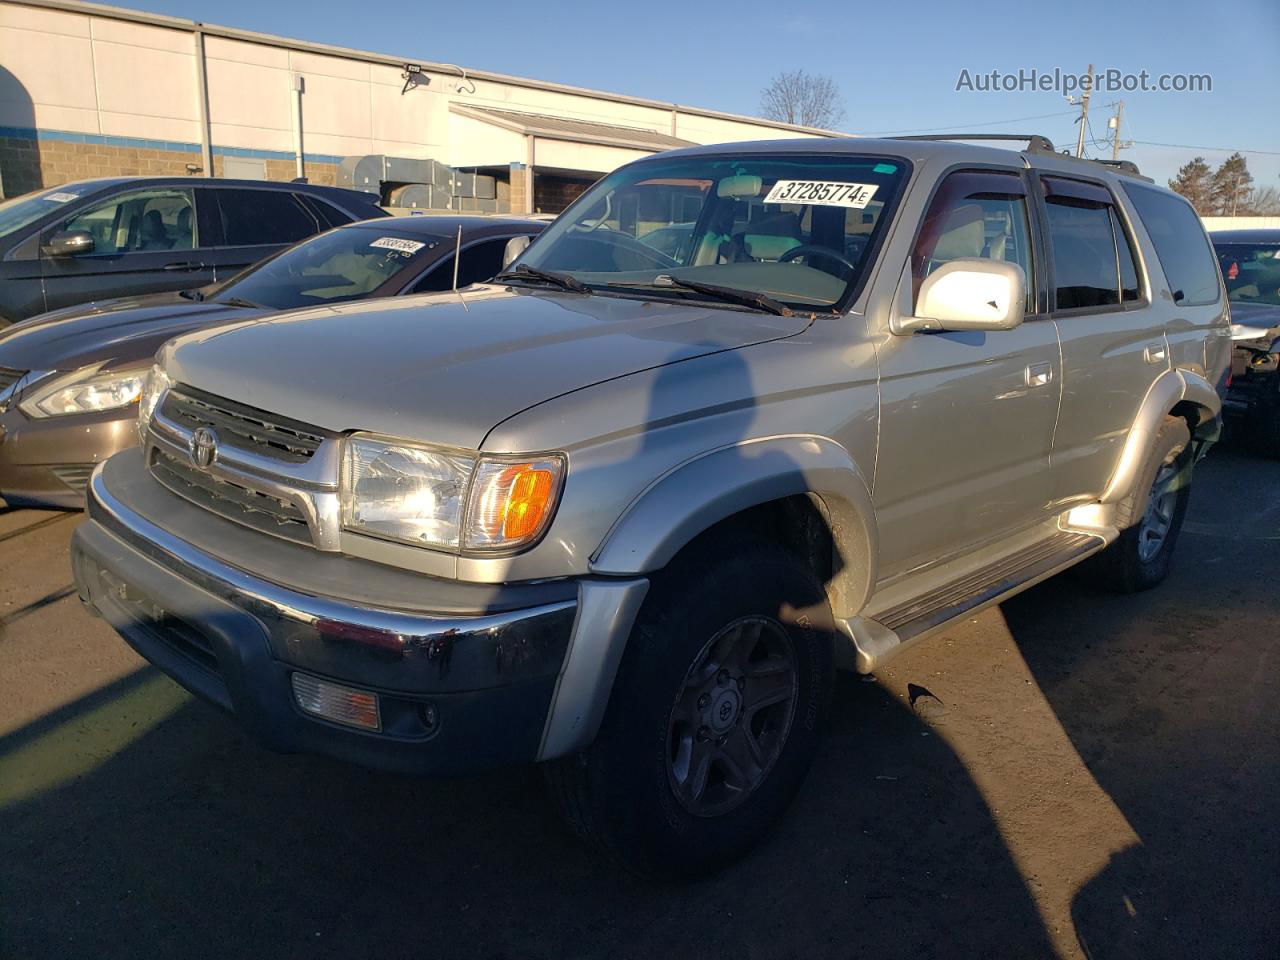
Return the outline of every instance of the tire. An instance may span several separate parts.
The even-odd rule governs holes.
[[[1117,505],[1116,518],[1121,531],[1118,539],[1085,565],[1085,572],[1096,585],[1115,592],[1132,593],[1149,589],[1161,583],[1167,576],[1190,497],[1193,459],[1188,423],[1180,417],[1166,416],[1158,432],[1142,471],[1136,490]]]
[[[1257,454],[1271,458],[1280,458],[1280,372],[1271,373],[1263,385],[1261,398],[1249,415],[1246,430],[1250,445]]]
[[[766,542],[720,539],[697,544],[655,578],[628,642],[597,739],[585,752],[545,765],[549,791],[572,829],[598,850],[633,873],[656,879],[690,879],[713,871],[748,852],[783,814],[809,769],[828,710],[834,674],[834,626],[824,589],[797,559],[781,547]],[[752,743],[757,748],[746,764],[737,762]],[[776,700],[753,712],[751,705]]]

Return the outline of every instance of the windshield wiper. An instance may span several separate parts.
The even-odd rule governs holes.
[[[530,267],[524,264],[519,264],[511,271],[498,274],[494,279],[499,280],[522,279],[533,279],[540,280],[554,284],[566,290],[579,293],[591,293],[590,288],[584,283],[569,275],[562,274]]]
[[[745,306],[754,307],[779,316],[788,317],[793,316],[794,312],[784,304],[762,293],[720,286],[667,275],[659,275],[650,283],[637,284],[621,283],[607,285],[613,287],[675,287],[706,295],[725,301]]]
[[[258,309],[263,309],[262,305],[242,298],[234,297],[216,301],[220,304],[236,307]]]
[[[197,302],[201,302],[205,299],[204,294],[198,289],[194,289],[188,290],[179,291],[179,295],[184,298],[189,300],[193,300]]]

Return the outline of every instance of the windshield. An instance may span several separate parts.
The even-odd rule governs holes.
[[[852,156],[734,156],[673,157],[639,162],[607,176],[588,191],[535,242],[520,262],[531,268],[566,275],[597,289],[643,289],[645,294],[713,299],[710,294],[681,287],[680,280],[765,296],[795,309],[830,309],[859,288],[906,173],[905,163],[888,158]]]
[[[0,202],[0,236],[6,236],[35,222],[47,214],[78,198],[82,192],[74,187],[62,187],[28,194]]]
[[[276,309],[329,304],[366,296],[399,272],[417,268],[432,256],[431,251],[447,242],[447,238],[382,228],[342,227],[325,233],[293,246],[277,256],[233,278],[209,296],[218,301],[238,300]]]
[[[1266,243],[1214,243],[1215,250],[1218,256],[1230,301],[1235,302],[1280,305],[1280,242]]]

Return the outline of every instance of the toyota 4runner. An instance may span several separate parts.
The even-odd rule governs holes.
[[[1022,152],[940,141],[823,139],[700,147],[660,154],[613,171],[585,193],[492,283],[454,293],[302,310],[179,337],[162,348],[140,403],[141,449],[121,453],[96,470],[72,553],[78,592],[145,657],[196,694],[230,711],[267,745],[405,771],[444,775],[537,760],[571,824],[614,858],[647,875],[694,876],[743,853],[784,811],[812,760],[837,668],[870,672],[916,640],[1083,560],[1100,581],[1125,591],[1151,587],[1167,575],[1198,457],[1215,438],[1231,341],[1222,278],[1191,206],[1130,168],[1064,158],[1038,137]]]

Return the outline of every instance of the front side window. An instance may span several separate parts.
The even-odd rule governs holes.
[[[275,309],[330,304],[367,296],[398,273],[418,269],[447,238],[393,230],[349,227],[332,230],[299,244],[233,278],[209,295],[215,301],[238,300]]]
[[[136,191],[117,195],[109,200],[74,215],[61,223],[58,229],[70,232],[87,231],[94,239],[93,255],[110,255],[127,253],[194,249],[198,244],[193,193],[189,188]]]
[[[1109,191],[1099,184],[1056,177],[1043,177],[1041,181],[1045,192],[1045,206],[1054,277],[1056,310],[1093,309],[1141,301],[1142,292],[1130,238]]]
[[[1244,303],[1261,303],[1280,306],[1280,241],[1269,243],[1240,243],[1215,241],[1214,246],[1230,301]]]
[[[968,258],[994,259],[1018,264],[1024,272],[1026,287],[1026,314],[1034,313],[1034,275],[1025,187],[1019,174],[988,171],[958,171],[948,175],[940,185],[923,221],[913,249],[912,264],[914,289],[917,294],[924,279],[940,266],[955,259]]]
[[[1207,305],[1219,300],[1219,274],[1212,251],[1198,216],[1187,201],[1172,193],[1126,183],[1124,189],[1132,201],[1151,239],[1176,304],[1180,306]]]
[[[506,236],[474,244],[462,251],[457,273],[457,285],[459,289],[490,280],[502,270],[502,262],[506,246],[510,238]],[[415,293],[448,291],[454,288],[454,257],[450,254],[433,267],[411,290]]]
[[[228,246],[245,246],[292,243],[317,233],[322,227],[316,216],[304,207],[292,193],[275,190],[221,189],[216,191],[221,212],[224,242]]]
[[[892,158],[832,155],[696,156],[646,160],[615,171],[594,186],[537,239],[520,261],[526,267],[568,275],[589,287],[642,296],[715,300],[714,295],[682,287],[683,282],[714,285],[750,295],[761,295],[796,309],[831,309],[854,295],[869,271],[873,252],[888,223],[907,172],[906,163]]]

